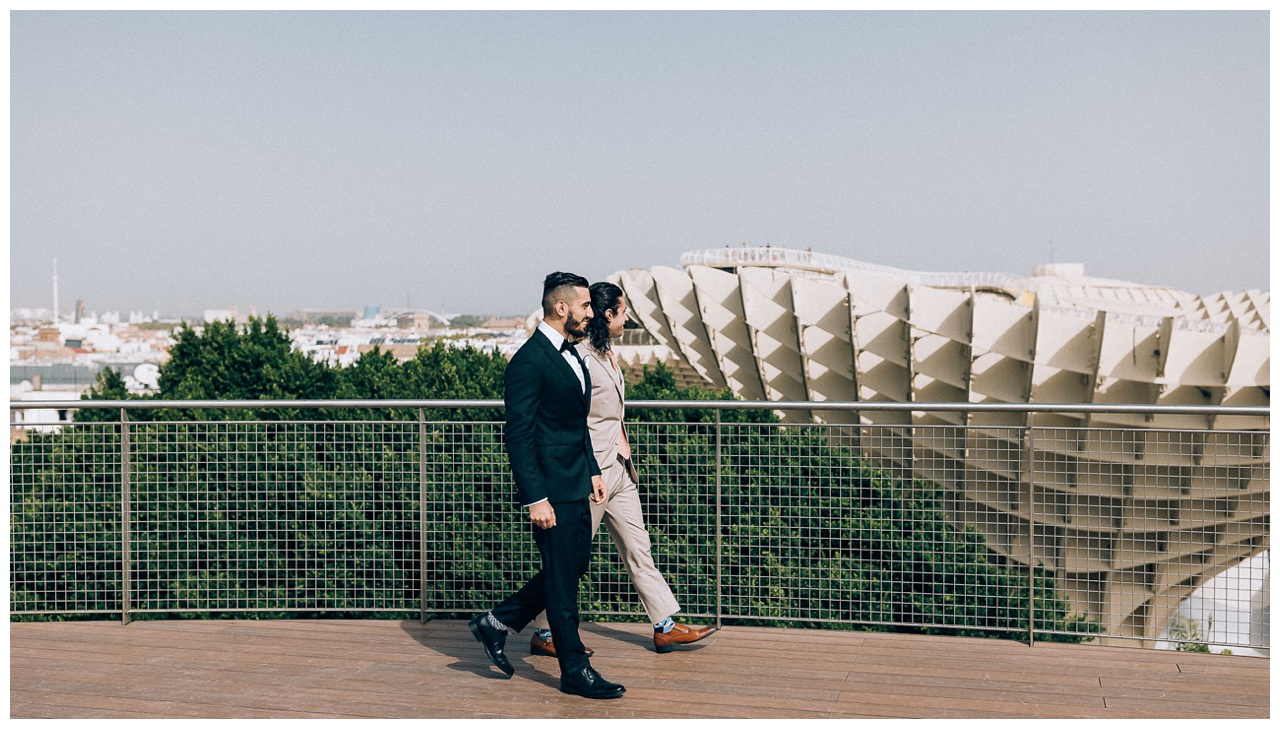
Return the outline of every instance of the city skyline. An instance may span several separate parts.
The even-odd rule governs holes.
[[[61,308],[186,313],[233,306],[281,315],[307,308],[411,307],[448,313],[507,314],[533,310],[547,270],[572,270],[596,281],[622,269],[674,266],[688,249],[773,244],[915,270],[1029,273],[1033,263],[1079,261],[1091,276],[1162,285],[1197,294],[1269,288],[1269,38],[1266,12],[832,12],[828,13],[226,12],[17,12],[11,13],[11,308],[52,308],[51,261],[57,258]]]
[[[428,313],[444,317],[476,317],[489,316],[497,318],[526,317],[538,308],[536,304],[525,312],[440,310],[414,306],[399,306],[383,304],[357,304],[326,307],[305,307],[280,311],[222,302],[185,311],[154,309],[119,309],[95,307],[89,302],[78,299],[70,302],[64,300],[57,312],[58,322],[67,323],[76,321],[78,305],[83,304],[83,315],[90,318],[117,317],[126,323],[131,317],[150,322],[171,322],[182,318],[194,323],[209,315],[230,316],[237,319],[254,316],[264,317],[269,314],[279,319],[292,319],[302,317],[351,316],[354,320],[403,316],[413,312]],[[11,325],[29,324],[33,322],[50,323],[55,310],[52,306],[25,306],[16,304],[9,307]]]

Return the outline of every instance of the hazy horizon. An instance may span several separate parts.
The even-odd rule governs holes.
[[[1190,12],[226,12],[13,11],[11,27],[10,308],[52,308],[52,259],[58,261],[61,312],[83,298],[89,310],[193,315],[233,307],[284,316],[296,310],[411,306],[446,313],[509,314],[534,310],[545,272],[570,269],[595,281],[627,267],[675,266],[687,249],[773,244],[916,270],[1029,272],[1035,262],[1081,262],[1087,275],[1162,285],[1198,294],[1269,288],[1269,15],[1266,11]]]

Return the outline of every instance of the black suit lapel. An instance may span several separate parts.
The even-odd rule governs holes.
[[[540,338],[543,344],[542,350],[553,362],[553,367],[562,373],[578,392],[583,403],[589,403],[591,389],[590,376],[586,364],[582,362],[583,375],[585,386],[579,380],[572,367],[546,336],[542,334]]]

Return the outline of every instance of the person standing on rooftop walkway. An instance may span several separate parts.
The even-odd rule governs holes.
[[[534,540],[542,559],[541,569],[522,587],[491,610],[472,619],[467,625],[493,664],[509,676],[515,671],[504,650],[508,631],[519,632],[543,610],[560,643],[557,655],[561,676],[560,691],[593,699],[615,699],[625,694],[624,686],[604,680],[592,667],[579,635],[578,586],[590,560],[591,518],[589,500],[603,500],[604,492],[587,425],[591,391],[590,373],[570,340],[582,337],[593,315],[587,280],[571,273],[557,272],[545,277],[543,291],[543,322],[512,359],[505,372],[506,417],[504,439],[520,505],[528,509]]]

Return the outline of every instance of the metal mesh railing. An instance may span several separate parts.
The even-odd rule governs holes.
[[[122,558],[121,433],[119,424],[95,424],[66,429],[63,433],[34,434],[10,445],[10,611],[36,611],[44,613],[120,613],[122,608]]]
[[[338,606],[355,611],[402,610],[413,605],[416,595],[393,576],[415,574],[417,515],[414,510],[419,485],[417,428],[411,423],[375,422],[167,422],[130,424],[130,604],[135,612],[314,610]]]
[[[1022,406],[1023,425],[954,425],[918,417],[932,406],[917,403],[915,424],[741,422],[720,416],[778,403],[632,403],[645,420],[627,425],[642,476],[641,497],[658,564],[688,616],[806,626],[858,625],[1074,639],[1101,636],[1262,648],[1269,645],[1269,601],[1256,560],[1269,549],[1269,436],[1268,431],[1080,426],[1035,426],[1036,406]],[[147,421],[146,406],[130,402],[77,404],[120,409],[119,423],[79,423],[51,433],[29,433],[11,443],[10,604],[13,615],[146,614],[470,614],[519,586],[538,568],[528,522],[517,507],[498,422],[428,419],[427,414],[501,406],[489,400],[309,403],[165,403],[166,407],[197,406],[217,416]],[[587,615],[643,615],[639,600],[604,530],[598,533],[581,603]],[[360,420],[236,420],[235,408],[273,408],[367,408]],[[702,412],[701,422],[674,422],[663,414],[675,407]],[[1235,416],[1264,419],[1265,408],[1218,408]],[[804,403],[818,413],[838,405]],[[846,404],[846,410],[897,405]]]
[[[1100,428],[1037,428],[1034,434],[1037,452],[1043,454],[1031,464],[1031,519],[1034,525],[1031,554],[1068,576],[1063,585],[1074,606],[1100,618],[1112,635],[1157,636],[1181,608],[1182,622],[1196,624],[1203,638],[1215,633],[1219,644],[1256,645],[1269,642],[1260,638],[1270,614],[1263,569],[1252,566],[1210,586],[1213,597],[1198,596],[1184,605],[1214,575],[1269,548],[1269,434],[1261,431],[1209,431]]]

